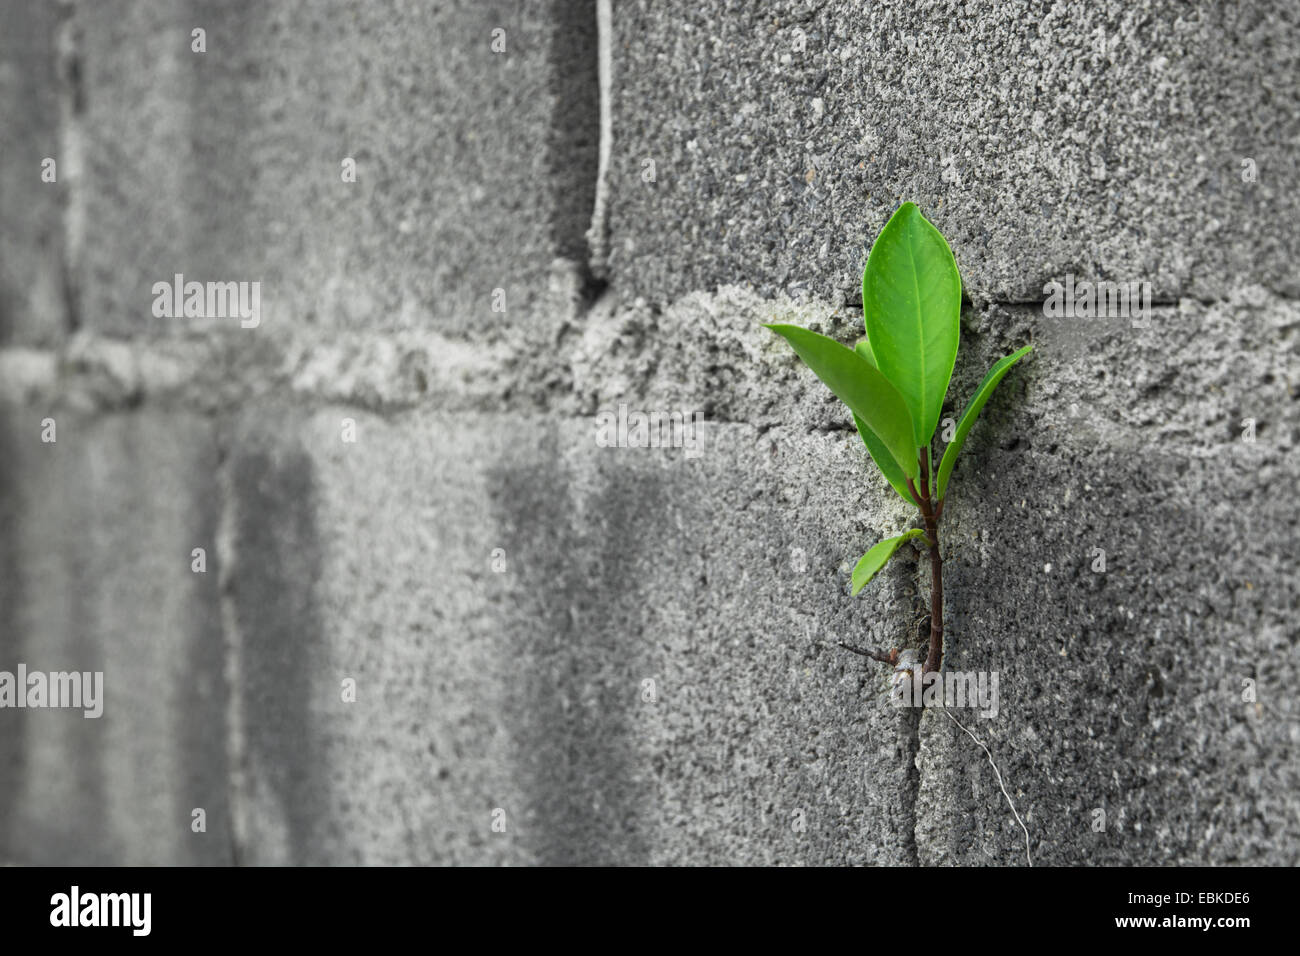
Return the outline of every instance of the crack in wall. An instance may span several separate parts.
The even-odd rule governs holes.
[[[905,731],[903,747],[907,764],[905,775],[906,786],[903,792],[906,802],[904,806],[905,823],[904,828],[904,849],[909,858],[909,863],[914,866],[921,866],[920,846],[922,842],[918,833],[918,810],[922,781],[918,762],[920,755],[920,731],[921,709],[907,708],[900,722]]]
[[[548,163],[554,200],[551,225],[552,240],[560,258],[574,263],[578,273],[579,311],[585,311],[600,297],[607,285],[597,252],[593,252],[592,229],[602,216],[604,171],[608,158],[608,106],[604,80],[599,4],[594,0],[556,0],[552,8],[551,73],[555,103],[547,139]]]

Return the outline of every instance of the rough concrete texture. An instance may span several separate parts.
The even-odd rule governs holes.
[[[220,497],[212,479],[217,455],[210,428],[201,418],[148,411],[99,417],[7,409],[3,417],[3,558],[0,562],[0,670],[103,672],[103,716],[87,719],[82,710],[5,708],[0,714],[0,856],[9,862],[143,865],[229,863],[232,853],[226,748],[227,689],[220,619],[215,531]],[[206,549],[207,573],[191,571],[193,548]],[[55,442],[42,442],[45,417],[55,420]],[[206,832],[192,831],[194,809],[204,809]]]
[[[232,3],[207,0],[178,5],[114,0],[76,4],[72,20],[85,106],[72,123],[85,155],[84,265],[76,274],[81,316],[86,326],[113,333],[177,331],[177,321],[152,317],[152,285],[181,273],[196,281],[260,281],[264,323],[371,329],[434,328],[461,337],[502,338],[543,325],[551,276],[581,261],[595,188],[597,120],[592,12],[587,5],[548,0],[388,5],[353,2]],[[205,29],[206,53],[192,52],[195,28]],[[343,161],[356,162],[356,182],[343,182]],[[504,52],[492,51],[495,30],[504,30]],[[504,312],[494,311],[496,289],[504,290]],[[230,327],[231,319],[209,319],[206,327]],[[125,228],[129,244],[112,239]]]
[[[394,422],[335,408],[296,418],[272,408],[249,413],[229,469],[236,509],[231,588],[238,611],[249,859],[254,862],[515,863],[903,863],[915,860],[912,811],[916,716],[862,705],[880,692],[881,677],[826,642],[865,639],[910,614],[912,586],[901,562],[868,606],[844,600],[848,550],[894,526],[868,513],[846,520],[834,513],[861,465],[861,450],[835,436],[759,437],[751,426],[713,426],[702,458],[688,462],[682,450],[601,448],[590,421],[418,414]],[[811,490],[789,480],[817,463],[829,473],[825,485]],[[356,416],[357,441],[343,442],[341,419]],[[345,678],[356,679],[356,703],[342,701]],[[505,811],[505,833],[491,829],[496,809]],[[721,510],[732,515],[721,527],[708,518]]]
[[[952,240],[970,295],[946,418],[955,416],[992,361],[1029,342],[1036,350],[1005,379],[967,440],[944,513],[947,668],[999,674],[998,715],[952,708],[995,761],[1039,864],[1300,863],[1300,729],[1296,685],[1300,322],[1295,273],[1295,12],[1284,7],[881,5],[709,3],[668,14],[622,0],[613,6],[613,160],[606,179],[609,292],[597,299],[579,239],[594,201],[594,48],[589,5],[151,4],[118,0],[67,7],[63,103],[56,132],[82,170],[44,213],[38,193],[0,249],[73,279],[63,300],[11,285],[0,365],[0,670],[39,653],[110,672],[105,718],[0,710],[0,859],[22,862],[1024,864],[1025,840],[983,749],[938,709],[898,709],[888,701],[888,668],[833,646],[895,647],[923,640],[930,574],[911,544],[856,598],[849,572],[866,547],[909,526],[909,512],[870,465],[844,408],[761,322],[792,322],[852,343],[863,334],[855,294],[863,249],[901,198],[915,199]],[[203,323],[151,321],[149,285],[172,274],[265,282],[263,326],[211,336]],[[1047,318],[1036,304],[1044,280],[1070,272],[1154,282],[1158,302],[1147,321]],[[700,454],[599,444],[598,416],[628,410],[705,415]],[[207,575],[189,572],[189,549],[209,540]],[[357,185],[337,181],[340,157],[359,158]],[[208,54],[189,53],[189,29],[207,24]],[[508,313],[490,313],[490,288],[506,284]],[[1242,182],[1238,152],[1257,159],[1259,181]],[[202,805],[209,833],[190,833],[188,809]],[[59,420],[57,445],[38,442],[45,416]],[[496,24],[506,26],[508,54],[490,54]]]
[[[1297,184],[1300,180],[1300,8],[1263,2],[1186,4],[1177,0],[985,3],[900,0],[864,5],[851,0],[673,4],[671,14],[648,0],[615,4],[614,150],[608,177],[611,285],[629,300],[639,294],[656,303],[734,282],[773,297],[777,292],[856,302],[865,253],[892,211],[904,200],[915,201],[951,242],[971,299],[1040,301],[1044,282],[1065,275],[1151,281],[1159,298],[1220,296],[1244,280],[1294,295],[1300,290]],[[1253,160],[1258,181],[1243,182],[1244,160]]]
[[[1036,311],[994,309],[981,323],[995,341],[1025,326],[1042,329],[1041,346],[1018,403],[1015,384],[986,410],[985,437],[953,478],[958,491],[944,515],[950,547],[945,576],[948,668],[1000,670],[1003,706],[997,721],[964,721],[997,755],[1042,863],[1295,863],[1300,842],[1300,714],[1289,688],[1296,679],[1300,586],[1293,567],[1300,540],[1294,504],[1283,491],[1297,482],[1300,308],[1250,289],[1226,302],[1156,310],[1148,329],[1134,330],[1125,322],[1082,324],[1063,331]],[[1023,838],[972,743],[938,711],[923,717],[918,841],[924,862],[1014,862],[1023,856]],[[1243,441],[1245,418],[1255,421],[1255,442]],[[1106,813],[1105,831],[1092,831],[1098,807]],[[1244,698],[1248,680],[1255,683],[1256,700]]]
[[[1300,308],[1257,288],[1245,288],[1221,302],[1186,301],[1154,310],[1145,329],[1127,320],[1048,319],[1037,309],[997,307],[967,312],[948,414],[954,416],[990,363],[1022,343],[1034,342],[1037,352],[1002,384],[970,437],[945,510],[947,665],[955,670],[999,672],[1002,707],[994,720],[954,714],[991,747],[1031,834],[1031,852],[1039,864],[1295,862],[1300,844],[1300,725],[1289,681],[1295,680],[1300,533],[1293,503],[1280,490],[1295,484]],[[849,427],[842,409],[804,369],[782,379],[773,364],[795,366],[757,325],[759,320],[791,321],[854,341],[860,318],[763,301],[726,288],[717,296],[692,295],[662,314],[631,308],[587,331],[592,361],[580,357],[574,386],[642,396],[648,407],[709,407],[712,417],[746,420],[774,433]],[[938,710],[923,717],[916,838],[921,862],[1016,863],[1024,859],[1023,838],[981,750]],[[883,478],[872,473],[838,489],[846,499],[869,487],[870,507],[895,506]],[[1110,815],[1104,832],[1093,831],[1095,807]],[[1257,701],[1242,700],[1247,679],[1257,684]],[[928,603],[928,573],[917,580]]]

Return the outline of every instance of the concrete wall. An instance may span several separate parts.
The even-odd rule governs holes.
[[[999,673],[998,716],[952,711],[987,747],[1026,827],[1035,864],[1300,863],[1299,577],[1300,385],[1300,18],[1285,4],[1128,3],[613,3],[556,0],[414,3],[0,2],[0,413],[0,669],[105,671],[105,715],[0,708],[0,859],[20,863],[1024,863],[1026,842],[983,749],[941,710],[892,707],[886,669],[833,646],[908,644],[928,602],[928,569],[909,545],[861,596],[849,596],[849,571],[862,550],[912,519],[869,463],[842,407],[759,323],[786,320],[853,342],[862,332],[857,284],[868,245],[899,202],[914,199],[952,242],[969,298],[948,412],[956,414],[992,360],[1030,341],[1037,350],[1005,380],[968,440],[945,510],[947,668]],[[173,277],[262,282],[261,321],[154,317],[152,284]],[[1150,321],[1047,318],[1042,285],[1066,277],[1152,283]],[[619,407],[705,415],[700,452],[599,445],[597,415]]]

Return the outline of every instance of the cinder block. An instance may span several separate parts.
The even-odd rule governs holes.
[[[1299,845],[1294,701],[1283,690],[1294,677],[1295,612],[1300,596],[1286,559],[1300,544],[1282,488],[1294,485],[1297,440],[1295,302],[1253,287],[1208,305],[1191,300],[1121,319],[1054,319],[1028,307],[967,309],[961,349],[944,417],[954,420],[991,363],[1029,341],[1036,351],[1003,382],[972,431],[953,477],[943,521],[948,669],[999,675],[1000,711],[988,720],[967,708],[952,713],[990,747],[1030,834],[1035,863],[1293,863]],[[853,315],[817,306],[765,300],[730,286],[715,296],[693,293],[662,310],[640,306],[594,312],[575,353],[575,387],[584,410],[605,407],[627,394],[651,408],[707,407],[711,418],[749,422],[771,436],[835,434],[848,426],[846,411],[757,323],[789,320],[852,343],[862,332]],[[1024,839],[980,747],[937,710],[921,721],[915,849],[922,863],[1016,864],[1024,860]],[[810,494],[841,467],[810,455],[785,473],[789,495]],[[841,480],[871,510],[897,506],[885,482],[866,467]],[[719,506],[707,523],[722,535],[731,512]],[[917,614],[928,608],[928,573],[921,569]],[[765,630],[755,605],[745,606],[743,626]],[[1109,830],[1094,833],[1092,809],[1106,809]],[[803,509],[788,503],[768,520],[789,521]],[[826,515],[854,513],[852,500],[828,505]],[[887,621],[899,627],[908,613],[895,607]],[[755,565],[747,554],[737,564],[742,575]],[[1257,702],[1241,699],[1253,680]],[[853,602],[832,594],[826,605]]]
[[[86,718],[82,710],[0,708],[0,857],[13,862],[61,865],[132,865],[228,863],[232,860],[225,731],[227,702],[215,542],[218,510],[217,457],[211,427],[201,418],[153,411],[93,418],[29,408],[5,410],[3,421],[4,470],[0,474],[0,506],[4,529],[0,576],[0,670],[103,672],[102,717]],[[193,548],[205,548],[207,573],[193,572]],[[54,418],[56,442],[42,443],[43,418]],[[205,812],[206,832],[193,832],[195,808]]]
[[[78,4],[75,15],[87,104],[78,126],[86,157],[84,307],[86,324],[116,334],[239,327],[232,318],[154,318],[154,282],[259,281],[261,330],[286,323],[338,328],[430,328],[463,338],[506,339],[544,321],[537,302],[577,294],[594,196],[598,125],[591,4],[474,2],[380,6],[358,0],[269,4],[204,1],[181,5],[115,0]],[[344,182],[347,160],[355,161],[355,182]],[[195,30],[203,30],[204,52],[195,52]]]
[[[1300,592],[1289,558],[1300,550],[1292,504],[1277,490],[1295,485],[1299,429],[1293,384],[1295,304],[1256,292],[1207,306],[1189,301],[1153,312],[1148,328],[1082,319],[1066,329],[1030,309],[993,309],[967,331],[975,364],[959,356],[960,394],[967,394],[1005,337],[1031,329],[1039,347],[1031,362],[1005,381],[968,440],[944,510],[947,669],[999,672],[1000,713],[990,721],[954,712],[988,747],[1030,833],[1035,864],[1295,864],[1300,843],[1300,737],[1295,733],[1296,621]],[[922,719],[917,835],[922,863],[1017,864],[1025,860],[1024,840],[982,750],[938,710]]]
[[[0,343],[42,347],[58,343],[66,329],[67,309],[64,245],[64,218],[71,167],[60,134],[63,89],[58,75],[57,32],[60,20],[59,4],[2,0],[0,10],[4,28],[0,35],[0,207],[4,215],[4,228],[0,232]],[[43,174],[56,178],[46,183]]]
[[[1219,297],[1239,283],[1257,283],[1291,296],[1300,290],[1296,221],[1300,191],[1300,15],[1295,8],[1255,2],[1189,7],[1176,1],[986,4],[785,0],[743,10],[724,2],[679,5],[671,16],[650,0],[613,4],[613,155],[608,178],[611,287],[623,296],[664,304],[691,291],[739,283],[770,299],[780,292],[858,304],[865,253],[892,211],[904,200],[914,200],[949,238],[971,299],[1007,302],[1041,301],[1045,282],[1065,276],[1151,281],[1157,298]]]
[[[914,616],[908,561],[900,561],[869,600],[845,598],[853,555],[891,527],[898,515],[857,500],[862,452],[846,435],[759,435],[746,425],[709,428],[699,459],[685,462],[680,449],[598,447],[593,418],[560,423],[501,415],[411,416],[394,422],[340,411],[298,416],[252,411],[233,447],[234,556],[230,589],[237,607],[247,859],[254,862],[473,863],[906,862],[914,857],[911,810],[915,717],[879,706],[885,676],[833,643],[884,644],[898,639]],[[343,442],[343,417],[357,421],[356,443]],[[343,701],[346,679],[356,680],[356,702]],[[817,462],[821,480],[794,482]]]

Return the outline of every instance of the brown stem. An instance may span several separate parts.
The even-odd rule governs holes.
[[[937,671],[941,663],[943,634],[942,560],[939,549],[938,522],[942,509],[942,500],[937,508],[931,505],[928,458],[924,451],[920,455],[920,483],[922,493],[918,497],[930,546],[931,566],[931,617],[929,651],[922,673]],[[909,486],[916,495],[916,490],[909,480]]]
[[[884,663],[893,665],[897,663],[898,651],[894,650],[888,653],[873,649],[866,649],[860,648],[841,642],[837,642],[839,647],[859,655]]]
[[[916,488],[912,478],[906,478],[906,484],[914,499],[918,503],[918,507],[920,507],[921,497]],[[923,507],[922,510],[924,512]]]

